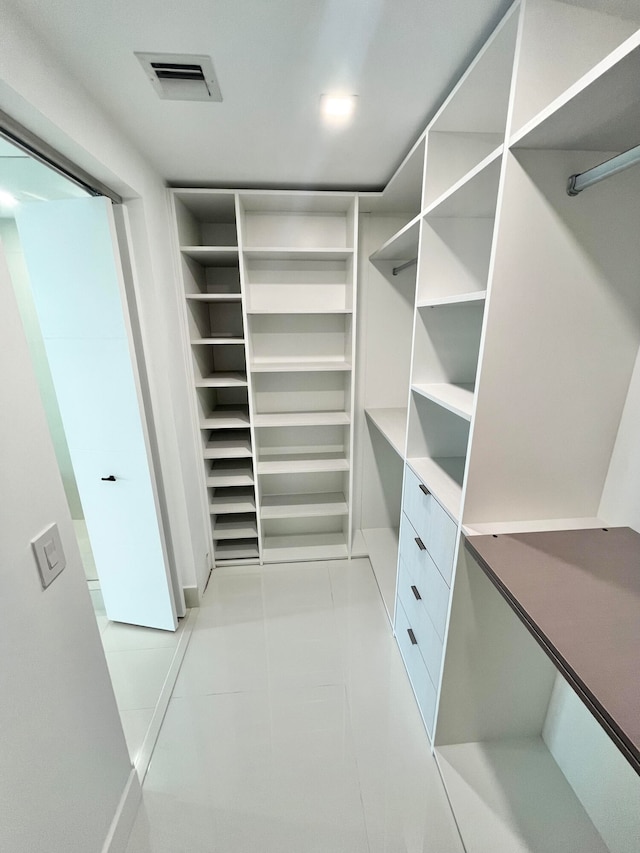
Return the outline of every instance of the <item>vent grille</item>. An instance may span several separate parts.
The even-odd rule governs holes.
[[[158,95],[163,99],[189,101],[222,101],[221,91],[214,71],[211,57],[201,56],[166,54],[136,53],[137,58]]]

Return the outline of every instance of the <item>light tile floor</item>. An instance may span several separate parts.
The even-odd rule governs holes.
[[[106,617],[98,583],[90,584],[95,613],[131,760],[135,764],[146,735],[178,645],[183,625],[182,621],[176,632],[164,631],[113,622]]]
[[[437,853],[463,853],[462,847],[368,560],[344,561],[216,570],[207,590],[143,787],[143,799],[126,853]]]

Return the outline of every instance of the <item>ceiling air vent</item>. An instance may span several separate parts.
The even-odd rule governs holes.
[[[136,53],[136,56],[160,98],[164,99],[188,101],[222,101],[221,91],[215,74],[211,57],[199,55]]]

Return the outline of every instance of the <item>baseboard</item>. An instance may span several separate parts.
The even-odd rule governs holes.
[[[132,767],[102,849],[102,853],[125,853],[128,842],[142,797],[142,790],[136,769]]]
[[[185,606],[188,608],[196,608],[200,606],[200,594],[197,586],[190,586],[186,587],[183,587],[183,591],[185,600]]]

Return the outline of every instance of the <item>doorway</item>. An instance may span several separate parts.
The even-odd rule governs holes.
[[[132,760],[136,764],[145,746],[161,695],[182,643],[182,625],[177,627],[166,554],[150,561],[149,552],[163,547],[158,509],[146,500],[147,517],[137,515],[145,499],[127,494],[137,479],[144,483],[153,478],[145,454],[132,455],[130,437],[137,428],[122,420],[125,406],[117,392],[128,383],[126,367],[135,379],[130,350],[116,347],[113,326],[119,313],[127,319],[121,292],[116,304],[107,301],[107,282],[103,275],[116,246],[114,228],[109,229],[110,201],[92,197],[87,191],[0,138],[0,236],[15,291],[80,552],[102,642]],[[112,455],[106,423],[112,416],[127,437],[125,462]],[[83,346],[97,367],[91,389],[83,379],[81,367],[87,372],[89,357],[82,358]],[[60,324],[68,323],[73,316],[84,325],[83,333],[62,334]],[[140,400],[129,395],[129,414],[141,421]],[[112,466],[115,471],[96,478],[90,465]],[[153,533],[154,522],[159,534],[155,540],[139,535],[146,521]],[[102,336],[109,341],[102,349],[100,327],[111,317],[112,325]],[[90,325],[80,308],[92,307],[95,315]],[[99,227],[93,233],[85,230],[92,216]],[[116,376],[113,368],[122,362],[125,372]],[[109,405],[100,412],[101,400],[106,397]],[[131,557],[137,547],[145,553]],[[124,528],[131,521],[132,534]]]

